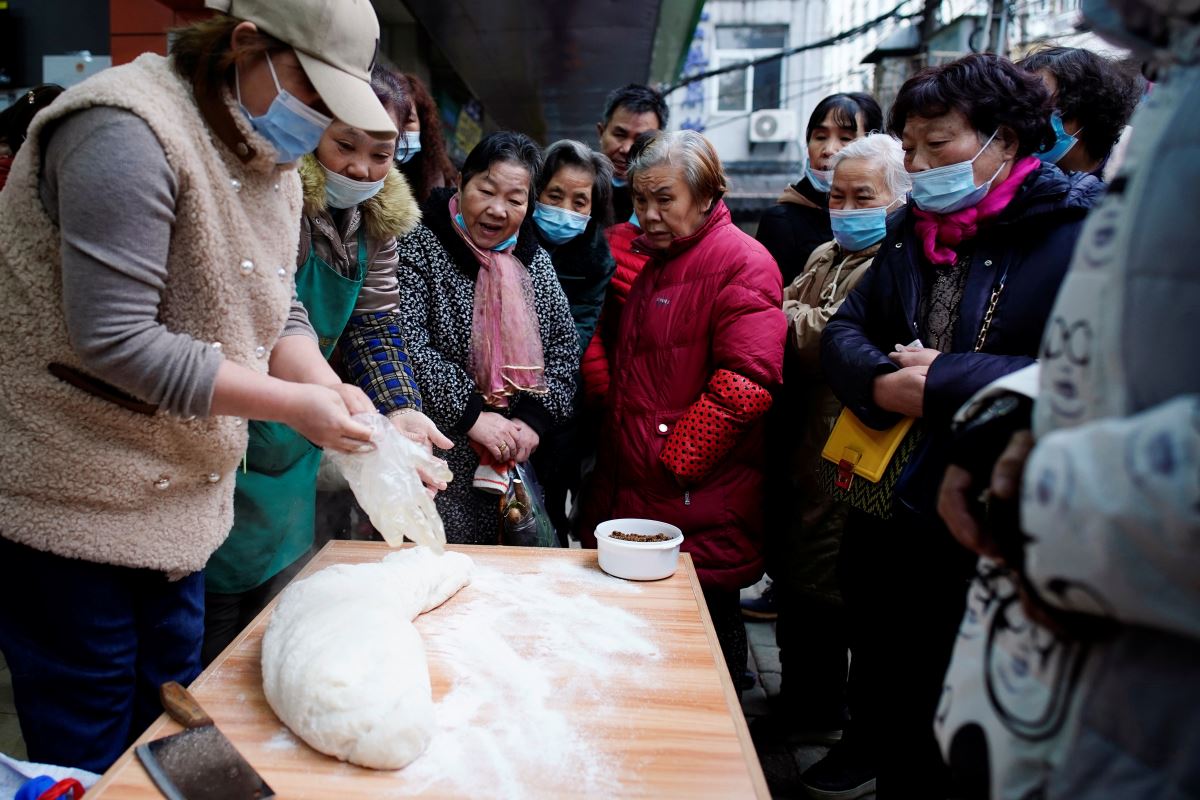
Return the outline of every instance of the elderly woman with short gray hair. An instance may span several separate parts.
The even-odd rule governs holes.
[[[778,443],[780,469],[772,474],[769,489],[769,529],[779,534],[771,543],[769,568],[777,612],[777,638],[782,652],[796,655],[786,661],[780,707],[767,726],[798,731],[832,732],[843,728],[846,720],[846,678],[848,666],[845,614],[837,584],[836,566],[846,509],[825,495],[815,477],[821,450],[841,407],[822,377],[820,367],[820,337],[826,325],[871,264],[885,235],[888,212],[903,206],[911,182],[904,167],[902,146],[893,136],[877,133],[852,141],[832,157],[829,208],[834,239],[814,249],[802,272],[784,289],[783,310],[789,323],[784,388],[770,422],[769,442]]]
[[[746,664],[746,640],[738,605],[738,590],[757,581],[762,574],[764,439],[761,421],[781,380],[785,326],[781,305],[781,274],[767,249],[733,225],[723,198],[727,180],[712,144],[696,131],[656,133],[629,165],[632,194],[644,234],[634,243],[651,257],[633,285],[621,314],[608,403],[593,486],[583,515],[592,524],[608,517],[649,517],[679,526],[686,535],[682,548],[691,553],[730,672],[740,678]],[[595,544],[587,524],[581,530],[585,543]]]

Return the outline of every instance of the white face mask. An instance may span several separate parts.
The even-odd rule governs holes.
[[[396,162],[400,164],[406,163],[421,151],[420,131],[401,131],[398,137],[395,155]]]
[[[989,180],[977,187],[974,182],[973,162],[986,150],[998,133],[998,128],[972,159],[910,174],[912,181],[912,198],[917,207],[924,211],[946,214],[973,206],[986,196],[994,180],[1008,160],[1004,161]]]
[[[303,155],[315,150],[326,128],[332,123],[332,119],[310,107],[288,92],[280,85],[273,63],[268,54],[267,61],[277,93],[264,114],[257,117],[251,114],[242,103],[240,87],[240,75],[235,72],[235,82],[236,94],[239,105],[255,130],[272,144],[276,151],[276,162],[281,164],[293,162]]]
[[[374,182],[360,181],[351,179],[330,170],[321,163],[326,179],[325,189],[327,204],[331,207],[337,209],[344,209],[356,206],[376,195],[383,187],[386,177]]]
[[[820,170],[816,169],[812,166],[811,159],[806,160],[805,173],[810,183],[816,189],[821,192],[826,193],[830,192],[833,170]]]

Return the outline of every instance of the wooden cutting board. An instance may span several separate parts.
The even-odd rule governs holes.
[[[378,771],[350,765],[316,751],[291,735],[270,709],[261,690],[261,640],[275,603],[271,604],[190,687],[197,700],[281,798],[495,797],[606,797],[769,798],[769,793],[717,642],[690,557],[683,553],[675,576],[658,582],[626,582],[606,575],[598,568],[595,551],[471,546],[450,547],[471,557],[477,566],[477,578],[446,603],[415,621],[426,648],[439,729],[427,752],[402,771]],[[130,748],[88,793],[88,798],[156,798],[161,797]],[[334,541],[324,548],[296,579],[332,564],[375,562],[391,551],[383,543]],[[180,727],[163,715],[136,743],[177,732]],[[495,651],[495,674],[466,674],[463,663],[486,666]],[[554,607],[530,609],[533,602]]]

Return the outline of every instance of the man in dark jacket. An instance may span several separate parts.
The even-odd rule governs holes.
[[[660,93],[644,85],[628,84],[611,92],[606,99],[602,121],[597,123],[600,151],[612,161],[614,169],[613,182],[613,221],[618,224],[629,221],[633,208],[626,172],[630,150],[639,134],[648,131],[665,130],[670,113],[665,100]]]

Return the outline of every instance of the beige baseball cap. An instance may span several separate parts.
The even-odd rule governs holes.
[[[379,47],[379,22],[369,0],[205,0],[206,7],[255,24],[264,32],[284,42],[293,48],[306,74],[334,117],[352,126],[374,134],[397,135],[396,126],[370,87],[370,75]]]

